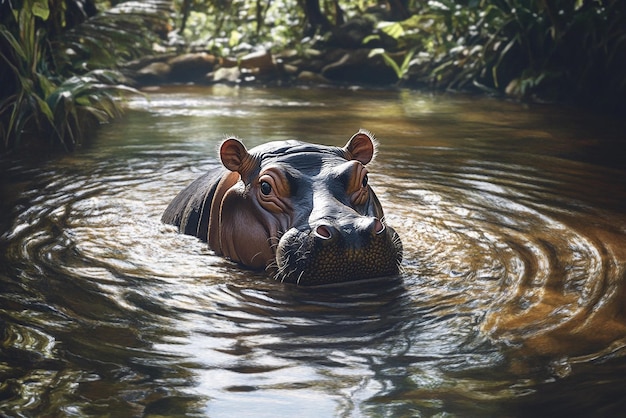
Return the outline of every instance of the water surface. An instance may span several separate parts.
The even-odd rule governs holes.
[[[626,412],[626,165],[621,147],[625,124],[557,106],[527,106],[494,99],[397,91],[236,88],[219,86],[165,88],[131,100],[125,120],[103,127],[92,144],[71,155],[34,161],[16,157],[1,160],[0,277],[0,412],[10,416],[233,416],[370,417],[393,416],[512,416],[614,414]],[[250,147],[269,140],[296,139],[341,146],[360,128],[370,129],[380,140],[378,156],[370,169],[370,182],[404,244],[403,270],[400,276],[372,283],[311,290],[279,283],[214,256],[203,243],[159,222],[162,211],[181,188],[218,163],[215,152],[224,136],[237,135]]]

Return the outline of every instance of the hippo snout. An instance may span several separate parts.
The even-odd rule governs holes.
[[[328,221],[322,221],[315,225],[312,232],[315,237],[322,240],[331,240],[338,239],[339,235],[344,235],[347,237],[357,237],[360,233],[365,239],[370,235],[374,236],[381,234],[385,231],[385,226],[380,220],[374,217],[360,217],[357,221],[349,222],[338,227],[334,226],[332,222]]]
[[[402,256],[402,244],[396,232],[377,218],[373,217],[360,216],[353,219],[339,221],[321,220],[306,228],[291,228],[280,239],[276,252],[277,280],[309,286],[366,279],[397,274]]]

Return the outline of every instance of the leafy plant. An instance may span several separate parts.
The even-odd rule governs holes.
[[[94,125],[108,122],[122,115],[122,110],[119,103],[119,95],[125,93],[138,93],[135,89],[128,87],[119,81],[119,73],[106,70],[94,70],[86,74],[72,77],[64,81],[45,99],[52,111],[53,119],[46,121],[51,123],[56,138],[63,144],[66,149],[72,149],[83,141]]]
[[[268,2],[264,2],[257,0],[205,0],[192,2],[184,1],[182,6],[183,16],[180,35],[186,44],[194,47],[201,46],[225,55],[237,50],[248,50],[256,46],[263,46],[268,48],[284,46],[290,44],[298,44],[302,34],[302,25],[303,15],[297,0],[279,0]]]
[[[152,52],[153,44],[159,42],[159,36],[163,36],[171,29],[170,24],[172,2],[164,0],[151,0],[149,1],[129,1],[123,2],[86,20],[80,24],[61,33],[55,38],[50,40],[55,63],[59,70],[66,73],[82,73],[88,70],[100,68],[114,68],[124,62]]]
[[[124,85],[122,75],[113,70],[119,63],[150,51],[153,37],[147,35],[146,22],[158,28],[169,23],[169,2],[158,0],[147,2],[127,2],[119,4],[105,13],[97,15],[60,33],[55,39],[49,39],[47,29],[63,26],[60,22],[50,22],[53,16],[59,20],[58,9],[52,14],[47,0],[24,0],[20,7],[12,10],[10,18],[4,17],[0,29],[0,58],[6,65],[3,76],[12,80],[0,95],[0,144],[5,150],[16,147],[26,139],[44,138],[69,150],[79,145],[95,125],[109,121],[121,114],[119,95],[136,91]]]
[[[42,49],[43,31],[35,29],[35,17],[47,18],[49,14],[46,1],[37,1],[32,0],[24,2],[23,8],[15,13],[19,29],[17,37],[4,26],[0,26],[0,39],[9,47],[0,49],[0,56],[10,69],[17,85],[14,93],[4,98],[0,105],[0,120],[5,120],[0,135],[5,148],[9,148],[12,137],[18,143],[20,139],[26,125],[31,121],[38,125],[42,118],[53,120],[52,111],[45,100],[46,96],[54,90],[55,86],[40,70],[41,65],[44,61]],[[5,53],[4,49],[8,49],[11,53]]]
[[[405,78],[409,71],[411,62],[415,53],[415,49],[409,51],[404,54],[402,62],[400,65],[382,48],[375,48],[370,51],[369,57],[380,55],[388,66],[393,69],[399,81]]]
[[[626,107],[622,100],[626,93],[626,9],[623,2],[616,0],[559,0],[550,2],[543,0],[433,0],[426,2],[414,2],[411,17],[401,22],[380,22],[378,28],[396,40],[400,48],[417,50],[420,56],[429,55],[430,65],[423,65],[424,59],[419,60],[420,69],[408,73],[417,73],[416,79],[429,81],[431,85],[457,89],[470,88],[504,92],[519,97],[539,96],[554,100],[577,100],[595,104]]]

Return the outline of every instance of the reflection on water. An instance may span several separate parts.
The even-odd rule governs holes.
[[[623,156],[617,152],[623,125],[548,106],[530,107],[488,99],[437,96],[405,91],[209,88],[181,87],[157,91],[131,101],[127,120],[104,128],[93,145],[75,154],[42,162],[30,162],[15,158],[2,160],[0,239],[0,412],[13,416],[149,416],[153,415],[248,416],[508,416],[553,413],[616,413],[626,411],[626,324],[624,317],[626,254],[626,185]],[[202,243],[158,222],[165,205],[183,186],[217,163],[214,152],[223,136],[235,134],[252,146],[270,140],[296,138],[341,146],[360,126],[374,131],[380,139],[379,155],[372,167],[371,183],[384,205],[389,222],[402,235],[405,257],[402,274],[396,278],[335,288],[303,289],[273,282],[261,273],[245,271],[213,255]]]

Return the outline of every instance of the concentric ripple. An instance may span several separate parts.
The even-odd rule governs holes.
[[[577,184],[569,184],[571,170],[577,168],[575,163],[558,162],[559,166],[542,166],[539,174],[533,167],[505,165],[467,160],[467,165],[451,170],[449,166],[425,164],[417,169],[420,178],[400,181],[402,188],[389,186],[388,195],[400,197],[393,204],[389,221],[399,227],[407,247],[411,265],[407,271],[428,280],[427,288],[450,295],[450,291],[459,290],[457,304],[461,309],[478,310],[485,313],[479,329],[497,343],[516,348],[512,356],[519,356],[518,348],[534,355],[590,358],[620,349],[626,344],[626,327],[622,311],[625,273],[624,222],[615,220],[611,214],[570,197],[581,193]],[[616,205],[616,196],[609,196],[606,203]],[[422,150],[423,155],[433,151]]]
[[[560,406],[558,412],[621,411],[625,394],[626,324],[623,305],[626,298],[626,185],[623,170],[584,163],[544,150],[577,148],[575,141],[542,144],[552,137],[532,124],[508,127],[516,118],[514,111],[498,124],[475,125],[480,118],[495,120],[487,104],[481,114],[465,103],[450,110],[431,99],[400,104],[405,94],[350,91],[328,98],[323,91],[196,91],[188,87],[154,95],[150,101],[132,100],[128,121],[107,128],[91,148],[39,164],[16,161],[2,170],[3,212],[0,235],[0,413],[18,416],[231,416],[234,411],[243,416],[513,416],[517,411],[542,412],[547,404]],[[214,255],[203,243],[159,222],[163,209],[182,187],[218,163],[214,153],[224,133],[235,133],[253,143],[291,137],[343,146],[354,125],[379,131],[381,146],[370,171],[370,182],[385,209],[386,221],[400,233],[404,248],[403,272],[397,277],[330,288],[304,289],[275,282],[262,272],[250,272]]]

